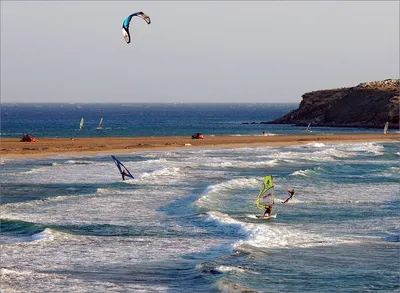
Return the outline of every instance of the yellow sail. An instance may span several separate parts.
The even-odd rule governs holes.
[[[256,205],[261,208],[263,208],[266,206],[272,205],[274,201],[274,184],[272,175],[268,175],[264,177],[263,184],[260,192],[256,200]]]

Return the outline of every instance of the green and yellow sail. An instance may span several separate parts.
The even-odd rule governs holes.
[[[274,184],[272,175],[268,175],[264,177],[263,184],[260,192],[256,200],[256,203],[257,207],[261,208],[265,208],[268,206],[272,205],[274,202]]]

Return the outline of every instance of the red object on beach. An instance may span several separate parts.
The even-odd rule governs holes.
[[[196,133],[192,135],[192,139],[203,139],[204,137],[205,136],[201,133]]]
[[[19,141],[24,142],[36,142],[36,138],[31,136],[28,134],[23,134],[23,136],[21,140]]]

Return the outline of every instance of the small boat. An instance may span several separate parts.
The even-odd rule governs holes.
[[[79,125],[80,130],[83,130],[84,128],[84,119],[82,116],[80,123],[80,127]]]
[[[101,118],[98,126],[96,129],[100,130],[103,129],[103,118]]]

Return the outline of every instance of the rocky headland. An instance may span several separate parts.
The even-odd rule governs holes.
[[[280,118],[265,122],[259,122],[262,124],[293,124],[299,126],[307,126],[310,122],[312,126],[347,127],[356,127],[383,128],[386,122],[389,122],[389,128],[399,128],[399,115],[400,93],[399,79],[387,79],[381,81],[365,82],[353,87],[313,91],[302,95],[302,100],[298,109],[292,111]]]

